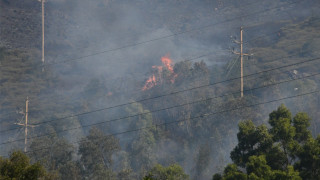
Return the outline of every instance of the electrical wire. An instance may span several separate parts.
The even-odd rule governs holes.
[[[69,118],[74,117],[80,116],[105,110],[123,106],[133,104],[139,102],[143,102],[149,100],[156,99],[162,97],[163,97],[188,91],[197,89],[214,85],[231,81],[239,79],[241,77],[237,77],[233,78],[217,82],[207,84],[182,90],[176,91],[169,93],[156,96],[149,98],[142,99],[138,101],[120,104],[119,105],[102,108],[77,114],[54,119],[47,121],[42,122],[34,124],[32,125],[38,125],[55,121]],[[314,59],[310,59],[300,62],[282,66],[275,68],[270,69],[254,73],[243,76],[243,78],[250,77],[254,75],[272,71],[286,67],[294,66],[308,62],[319,60],[319,58],[312,58]],[[4,130],[0,131],[0,133],[1,133],[14,130],[19,128],[10,128],[12,129]]]
[[[194,58],[185,60],[186,61],[193,61],[201,58],[206,57],[214,53],[208,53],[210,54],[205,54],[198,56]],[[275,59],[262,64],[258,64],[261,65],[259,66],[271,63],[279,60],[279,57]],[[296,54],[300,54],[302,52],[296,52],[298,53],[293,53],[292,55],[285,57],[281,57],[280,59],[284,58],[287,58],[295,56]],[[296,45],[297,41],[294,41],[296,42],[294,42],[290,44],[286,46],[289,47],[293,45]],[[244,68],[249,67],[256,65],[257,64],[252,64],[254,65],[244,65]],[[136,93],[141,92],[141,89],[137,89],[139,90],[134,90],[136,91],[132,94]],[[105,97],[108,95],[101,95],[103,96],[98,96],[97,98]],[[49,99],[52,97],[48,97],[46,94],[46,99],[50,100]],[[303,39],[305,40],[309,40],[314,38],[309,38],[311,39]],[[116,80],[119,78],[114,78],[114,80]],[[298,41],[299,42],[301,42],[301,40]],[[219,73],[215,73],[213,74],[217,74]],[[32,112],[32,111],[33,110],[29,111]],[[42,97],[37,97],[40,98]],[[55,99],[57,98],[56,96]],[[181,60],[180,62],[182,62]],[[72,105],[71,103],[70,105]],[[37,111],[39,111],[38,109]]]
[[[145,113],[141,113],[124,117],[114,119],[107,121],[105,121],[88,125],[72,128],[67,129],[56,132],[54,133],[59,133],[63,132],[77,129],[87,127],[89,127],[102,124],[105,123],[114,121],[118,121],[124,119],[130,118],[142,115],[149,114],[155,112],[166,110],[178,107],[192,104],[201,102],[220,97],[226,96],[226,95],[222,95],[220,96],[203,99],[198,101],[195,101],[188,103],[180,105],[176,105],[174,106],[156,110],[152,111],[149,111]],[[267,85],[250,89],[245,90],[248,91],[250,91],[266,87],[273,85],[275,85],[288,82],[291,81],[301,79],[308,77],[311,77],[320,74],[320,73],[316,73],[311,75],[298,78],[291,80],[284,81],[276,83],[269,85]],[[16,140],[8,142],[0,143],[0,145],[6,144],[18,141],[25,140],[23,139],[19,139],[17,140]],[[32,137],[28,137],[31,139],[32,138],[44,137],[42,136],[51,135],[49,134],[44,134],[36,136]],[[73,117],[78,116],[80,115],[78,113],[77,115],[73,115]],[[39,125],[44,123],[39,123],[37,124],[32,124],[35,125]],[[91,111],[92,112],[87,112],[86,114],[93,112]],[[238,93],[240,93],[237,91],[236,93]],[[232,93],[231,94],[236,94],[234,93]],[[226,94],[229,95],[230,95],[230,93],[229,94]],[[320,59],[319,57],[318,59]],[[133,103],[135,103],[134,101]],[[82,113],[81,115],[83,115]],[[3,130],[2,132],[4,132]]]
[[[248,40],[250,41],[245,41],[244,44],[246,44],[254,40],[261,39],[259,38],[265,37],[269,35],[271,35],[276,32],[279,32],[279,30],[277,31],[275,31],[271,33],[264,35],[261,36],[253,39]],[[197,59],[205,56],[199,56],[201,57],[194,58]],[[296,26],[300,24],[295,24],[297,25],[293,25]],[[286,29],[282,29],[280,30],[284,30]],[[251,3],[254,4],[256,3]],[[288,29],[290,28],[285,28]],[[212,53],[208,54],[209,55]],[[128,76],[131,77],[133,76]],[[116,79],[118,78],[113,78]],[[47,95],[46,97],[48,97]]]
[[[312,91],[307,93],[297,94],[299,95],[290,96],[283,98],[281,98],[265,102],[253,104],[245,106],[241,106],[234,108],[229,109],[215,112],[211,113],[207,113],[203,114],[190,118],[183,119],[181,120],[173,121],[165,123],[157,124],[151,126],[147,126],[135,129],[124,131],[116,133],[109,134],[106,136],[115,136],[133,132],[142,131],[140,130],[148,129],[160,126],[172,124],[182,122],[189,120],[192,120],[207,117],[218,114],[224,113],[241,109],[246,108],[258,106],[271,103],[289,99],[300,97],[317,93],[320,91],[318,90],[314,91]],[[50,148],[51,147],[43,147],[45,148],[41,148],[30,151],[25,152],[27,153],[34,152]],[[78,144],[85,141],[86,140],[82,140],[78,141],[72,142],[69,144]]]
[[[183,34],[205,29],[221,24],[243,18],[259,14],[273,10],[278,8],[281,6],[278,6],[271,8],[244,15],[235,17],[222,21],[204,26],[185,31],[181,31],[176,33],[171,34],[156,38],[148,40],[130,44],[119,47],[106,50],[75,58],[72,58],[57,62],[43,65],[36,66],[42,68],[47,66],[58,65],[56,64],[66,63],[79,60],[83,60],[85,58],[111,52],[120,50],[125,49],[131,47],[137,46],[160,40],[169,38]],[[287,6],[295,4],[302,2],[303,1],[296,1],[292,2],[285,5]],[[5,67],[7,66],[0,66],[0,68]]]

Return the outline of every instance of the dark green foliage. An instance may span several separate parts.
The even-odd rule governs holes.
[[[11,154],[9,158],[10,159],[7,159],[0,157],[0,179],[17,179],[21,180],[42,179],[51,179],[49,175],[47,173],[43,166],[38,163],[32,164],[30,164],[30,161],[28,157],[23,153],[19,151],[17,151],[12,153]]]
[[[320,177],[320,137],[319,135],[316,139],[310,138],[307,140],[300,151],[297,155],[299,158],[299,160],[295,165],[300,172],[300,175],[306,179],[319,179]]]
[[[230,164],[225,168],[224,172],[223,179],[230,180],[234,179],[245,180],[246,178],[246,174],[245,174],[239,170],[236,164]]]
[[[268,152],[267,157],[266,155],[266,159],[268,163],[268,164],[272,169],[281,170],[284,168],[285,164],[287,164],[288,160],[287,155],[284,153],[279,144],[275,145],[273,145],[271,149]]]
[[[263,125],[257,127],[250,121],[239,122],[238,144],[231,153],[231,157],[235,164],[229,164],[225,169],[222,177],[217,174],[213,177],[217,179],[261,179],[274,180],[283,179],[283,180],[290,179],[300,180],[301,179],[320,179],[320,136],[316,139],[313,138],[308,128],[310,124],[310,119],[306,113],[298,113],[292,118],[291,112],[282,104],[277,110],[270,113],[269,120],[271,127],[269,130]],[[245,168],[245,171],[239,169],[238,166]]]
[[[310,117],[305,113],[298,113],[293,119],[293,125],[295,128],[295,133],[294,139],[300,143],[304,142],[311,138],[311,134],[309,130],[307,129],[310,125]]]
[[[222,175],[220,174],[214,174],[212,180],[222,180]]]
[[[282,104],[277,110],[272,112],[269,116],[269,123],[271,126],[270,132],[273,136],[274,141],[276,142],[280,142],[282,143],[284,148],[287,148],[288,143],[290,143],[293,139],[295,132],[295,128],[290,124],[292,123],[291,112]]]
[[[262,125],[257,127],[254,125],[252,121],[245,121],[239,123],[239,132],[237,135],[239,143],[238,144],[231,153],[231,159],[238,165],[244,167],[245,165],[248,161],[249,157],[253,155],[259,155],[263,154],[269,150],[272,146],[272,138],[269,134],[266,126]]]
[[[249,176],[249,179],[255,179],[252,177],[258,177],[262,179],[272,179],[272,171],[270,167],[271,166],[268,166],[266,161],[265,156],[261,155],[262,156],[251,156],[250,155],[249,160],[246,165],[246,172]]]
[[[189,176],[185,174],[183,169],[179,165],[175,164],[171,165],[167,167],[163,167],[162,165],[158,164],[157,165],[153,167],[143,179],[144,180],[188,180],[189,178]]]

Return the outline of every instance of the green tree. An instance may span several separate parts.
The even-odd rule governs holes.
[[[53,172],[59,172],[60,179],[69,179],[71,173],[76,177],[79,176],[79,169],[76,165],[72,158],[74,154],[74,147],[65,139],[57,136],[57,135],[52,127],[47,127],[45,131],[51,135],[35,138],[31,142],[29,149],[30,153],[29,154],[32,162],[40,162],[48,171]]]
[[[213,180],[235,180],[233,179],[251,180],[301,180],[301,177],[299,176],[299,172],[294,170],[293,166],[288,166],[286,170],[285,171],[279,170],[272,170],[272,168],[268,165],[264,154],[260,156],[251,156],[246,164],[245,169],[246,169],[246,173],[245,173],[238,169],[237,165],[235,164],[230,164],[225,168],[223,176],[219,175],[221,174],[216,174],[213,176]]]
[[[297,113],[293,119],[293,125],[295,128],[295,134],[296,132],[294,139],[300,143],[306,142],[306,141],[312,137],[310,131],[307,129],[310,125],[310,120],[311,120],[309,116],[305,113]]]
[[[145,174],[147,170],[151,168],[155,163],[156,159],[156,155],[154,153],[154,149],[156,144],[156,140],[157,132],[155,127],[153,127],[153,121],[151,113],[143,108],[142,104],[136,103],[131,105],[126,108],[126,112],[130,115],[141,114],[143,115],[136,116],[129,119],[131,122],[128,129],[137,129],[143,127],[149,127],[138,132],[138,136],[134,138],[134,140],[129,145],[128,150],[130,153],[130,157],[131,167],[136,171],[143,175]]]
[[[300,174],[299,172],[294,170],[293,166],[289,165],[285,171],[277,170],[274,171],[274,180],[302,180],[302,177],[301,179]]]
[[[76,180],[81,179],[80,169],[77,163],[73,161],[68,161],[66,164],[62,165],[59,169],[59,175],[62,180],[66,179],[71,180]]]
[[[252,121],[245,121],[239,123],[239,133],[237,134],[238,140],[238,144],[231,153],[231,158],[234,162],[236,164],[242,167],[246,166],[245,165],[248,161],[250,156],[263,154],[272,148],[272,138],[268,132],[268,131],[267,127],[263,125],[256,127],[253,123]]]
[[[272,169],[283,170],[285,165],[286,164],[288,160],[286,155],[283,151],[280,145],[278,144],[274,144],[270,150],[269,150],[266,155],[266,159],[268,164]]]
[[[266,180],[273,179],[273,173],[270,166],[267,165],[267,163],[266,159],[264,155],[260,155],[262,156],[253,156],[249,157],[249,161],[246,165],[246,171],[249,176],[247,177],[250,179],[264,179]]]
[[[273,138],[274,142],[278,142],[280,143],[284,153],[288,156],[290,155],[293,156],[290,153],[291,148],[294,144],[295,128],[292,124],[292,116],[290,111],[282,104],[278,109],[269,114],[269,123],[271,126],[270,132]],[[289,162],[287,161],[287,166]]]
[[[188,180],[189,178],[190,177],[186,174],[184,172],[183,168],[177,164],[174,164],[167,167],[163,167],[162,165],[158,164],[154,166],[143,179],[144,180]]]
[[[214,174],[212,180],[222,180],[222,176],[219,174]]]
[[[230,164],[225,168],[224,172],[223,179],[228,180],[235,180],[233,179],[242,180],[246,180],[246,176],[247,177],[245,173],[241,172],[238,168],[236,164]]]
[[[295,168],[296,166],[300,171],[301,176],[305,179],[319,179],[320,177],[320,137],[319,135],[316,139],[310,138],[307,141],[303,146],[301,150],[298,154],[299,161],[295,164]]]
[[[99,179],[99,177],[109,177],[106,179],[113,179],[115,175],[114,174],[111,169],[113,164],[112,159],[112,155],[120,149],[119,140],[112,136],[108,136],[104,134],[97,128],[93,128],[89,131],[89,135],[81,140],[78,153],[81,156],[79,162],[82,169],[83,175],[91,179]]]
[[[292,118],[291,112],[282,104],[278,109],[269,114],[269,122],[271,126],[269,130],[263,125],[257,127],[250,121],[239,122],[238,144],[231,153],[231,158],[235,164],[229,164],[225,169],[223,175],[216,174],[212,179],[268,179],[272,180],[279,179],[293,179],[297,180],[304,179],[320,179],[320,135],[318,138],[314,139],[308,129],[311,120],[306,113],[298,113]],[[238,166],[243,168],[239,170]],[[242,171],[244,167],[246,171]]]
[[[51,179],[49,174],[47,173],[45,169],[40,163],[30,164],[30,158],[20,151],[16,151],[16,152],[11,153],[9,159],[7,159],[0,157],[0,179],[17,179],[21,180],[40,179]]]

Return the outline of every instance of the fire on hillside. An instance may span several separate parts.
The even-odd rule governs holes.
[[[170,75],[170,82],[173,83],[174,83],[175,79],[177,76],[177,75],[174,71],[173,67],[173,63],[169,56],[170,55],[165,55],[167,56],[163,56],[161,59],[163,65],[159,66],[152,66],[153,70],[154,68],[154,73],[146,80],[145,84],[142,89],[144,91],[152,88],[158,84],[160,84],[163,82],[162,77],[163,69],[165,68],[169,71]]]

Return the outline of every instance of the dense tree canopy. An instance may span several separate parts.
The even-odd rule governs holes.
[[[162,167],[164,166],[157,164],[159,165],[154,166],[143,179],[144,180],[188,180],[189,178],[189,176],[184,173],[184,171],[180,165],[174,164],[167,167]]]
[[[252,121],[244,121],[239,123],[238,144],[231,153],[231,158],[234,163],[227,166],[222,175],[216,173],[213,177],[214,180],[223,179],[280,179],[320,179],[320,166],[319,162],[320,156],[320,143],[319,145],[320,136],[315,139],[311,136],[311,132],[307,129],[310,124],[310,117],[305,113],[298,113],[292,118],[291,112],[282,104],[278,109],[269,114],[269,123],[271,127],[268,129],[265,125],[255,126]]]
[[[84,175],[91,179],[98,179],[102,177],[110,177],[111,180],[114,175],[111,169],[113,163],[112,158],[113,153],[117,152],[120,148],[118,139],[112,136],[108,136],[104,134],[97,128],[92,128],[89,133],[88,137],[83,138],[79,146],[79,153],[81,157],[79,162]]]
[[[25,154],[20,151],[17,151],[12,153],[8,159],[0,157],[0,179],[13,179],[22,180],[41,179],[54,179],[54,176],[48,174],[45,169],[40,163],[30,164],[30,159]]]

